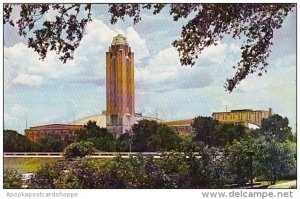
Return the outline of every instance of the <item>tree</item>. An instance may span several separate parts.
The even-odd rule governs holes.
[[[22,178],[21,174],[16,171],[17,170],[6,169],[5,171],[4,169],[3,182],[3,187],[6,189],[17,189],[22,188],[23,182],[22,183]]]
[[[210,3],[192,4],[109,4],[109,11],[111,14],[111,23],[114,24],[120,19],[124,20],[125,15],[131,17],[135,24],[141,20],[140,11],[153,9],[153,14],[155,15],[160,13],[162,9],[167,7],[171,10],[169,12],[175,22],[183,18],[190,18],[187,24],[182,27],[181,38],[174,41],[172,44],[179,52],[180,60],[182,65],[194,65],[196,60],[203,50],[212,45],[217,45],[217,42],[223,39],[225,35],[229,35],[234,39],[244,39],[241,49],[241,58],[236,67],[237,69],[235,76],[227,81],[225,88],[230,92],[249,74],[257,72],[260,77],[268,66],[267,59],[270,53],[270,47],[272,44],[273,33],[275,29],[281,28],[285,17],[292,11],[296,4],[223,4]],[[92,19],[91,8],[91,4],[21,4],[20,18],[15,22],[11,19],[11,14],[15,5],[11,4],[4,4],[4,24],[18,25],[20,35],[26,37],[28,32],[32,31],[34,35],[28,38],[28,47],[32,48],[40,55],[41,59],[45,58],[48,51],[54,51],[62,56],[59,58],[64,62],[73,58],[74,51],[79,45],[83,35],[86,26]],[[38,29],[34,28],[38,22],[47,13],[52,11],[56,13],[55,20],[44,20],[42,28]],[[82,18],[79,17],[82,12]]]
[[[213,146],[214,140],[216,139],[215,132],[216,125],[218,124],[218,121],[210,117],[206,117],[198,116],[193,121],[192,125],[195,130],[196,134],[195,139],[197,141],[203,142],[208,145],[211,146]]]
[[[128,134],[130,133],[124,133],[126,134],[122,134],[116,141],[116,151],[122,152],[126,152],[130,151],[131,143],[132,141],[132,137]]]
[[[115,141],[116,141],[112,134],[108,132],[106,128],[100,128],[100,127],[96,125],[96,122],[88,121],[87,124],[85,124],[83,128],[77,131],[77,142],[84,141],[92,142],[97,149],[103,151],[114,151],[115,149]]]
[[[160,124],[155,121],[145,120],[141,120],[138,124],[134,124],[132,127],[133,136],[132,141],[133,148],[134,150],[139,152],[160,151],[168,151],[174,149],[176,149],[179,143],[179,139],[175,132],[169,127],[163,124]]]
[[[34,147],[36,151],[54,152],[62,152],[64,148],[67,144],[68,143],[62,140],[61,140],[60,136],[56,135],[48,135],[45,137],[43,137],[39,139],[34,143]]]
[[[260,176],[269,181],[272,185],[276,183],[276,181],[280,179],[287,175],[290,170],[295,166],[295,162],[294,153],[287,143],[280,143],[276,142],[273,138],[271,141],[262,140],[258,145],[258,149],[256,150],[255,161],[255,166],[256,176]]]
[[[4,130],[3,139],[3,151],[6,152],[29,152],[31,151],[33,147],[32,148],[33,143],[24,136],[13,130]]]
[[[28,47],[33,49],[37,52],[41,59],[44,59],[49,51],[54,51],[58,54],[61,54],[60,58],[64,63],[68,60],[73,59],[74,50],[78,47],[83,36],[84,31],[87,24],[91,20],[91,4],[21,4],[20,18],[15,23],[11,18],[11,16],[13,9],[16,5],[12,4],[4,4],[4,24],[8,23],[13,26],[17,25],[19,35],[25,37],[29,35],[28,40]],[[42,28],[35,28],[40,21],[50,10],[54,11],[56,15],[54,20],[44,20],[42,23]],[[32,31],[34,36],[27,34]],[[78,17],[82,15],[85,17]]]
[[[64,157],[67,159],[73,159],[77,157],[81,157],[80,158],[90,155],[92,155],[95,151],[95,150],[94,146],[92,142],[80,141],[82,142],[78,142],[72,143],[64,149]]]
[[[194,120],[192,125],[195,130],[196,135],[195,133],[194,141],[203,142],[208,145],[210,146],[219,147],[224,147],[228,144],[232,143],[235,140],[239,141],[241,139],[247,135],[247,127],[243,126],[243,125],[227,123],[220,123],[216,120],[215,120],[211,117],[205,117],[199,116],[194,119]]]
[[[289,122],[287,117],[283,117],[277,114],[274,114],[269,117],[270,118],[262,119],[261,126],[260,130],[261,134],[274,139],[280,142],[283,142],[289,139],[291,139],[292,135],[291,127],[289,127]]]
[[[223,123],[225,124],[220,123],[216,126],[215,131],[214,147],[215,146],[224,147],[228,144],[232,143],[235,140],[239,141],[247,135],[247,131],[250,131],[243,125],[239,124]]]
[[[225,165],[226,169],[229,173],[235,180],[235,182],[241,185],[243,185],[250,180],[250,167],[249,156],[246,154],[250,151],[253,151],[255,148],[255,141],[249,137],[248,139],[242,139],[239,141],[234,140],[232,144],[228,144],[225,148]]]
[[[180,151],[188,152],[189,151],[193,150],[193,143],[194,135],[192,134],[181,134],[183,135],[179,135],[180,140],[179,145],[177,150]]]
[[[223,164],[224,161],[223,156],[218,155],[220,149],[214,148],[210,148],[202,143],[198,143],[197,148],[196,146],[198,154],[190,152],[181,153],[177,152],[173,152],[169,154],[166,154],[163,158],[158,161],[161,167],[165,172],[172,180],[176,188],[220,188],[224,186],[225,172]]]

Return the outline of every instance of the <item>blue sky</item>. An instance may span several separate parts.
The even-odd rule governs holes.
[[[6,129],[14,129],[23,134],[26,123],[26,114],[28,126],[42,125],[52,123],[68,123],[80,118],[101,113],[106,108],[105,97],[105,53],[108,49],[113,37],[120,33],[126,36],[130,45],[135,53],[135,86],[136,112],[141,112],[145,115],[155,116],[157,111],[159,119],[170,120],[192,118],[199,115],[206,116],[211,116],[212,112],[225,111],[226,104],[229,109],[255,109],[266,110],[270,107],[273,108],[273,112],[289,118],[291,127],[295,130],[296,126],[296,15],[295,11],[285,18],[282,29],[274,31],[272,52],[268,60],[269,64],[267,73],[260,77],[255,74],[249,76],[231,93],[226,92],[223,87],[227,78],[231,78],[236,71],[231,67],[236,64],[240,57],[240,42],[227,38],[219,42],[217,46],[207,48],[199,57],[194,67],[180,66],[177,50],[171,46],[172,41],[179,38],[182,26],[188,20],[181,20],[174,22],[166,9],[162,14],[155,16],[148,12],[142,12],[142,21],[135,25],[128,17],[112,26],[109,21],[108,6],[104,4],[93,5],[93,20],[88,26],[79,48],[75,51],[75,59],[64,64],[59,61],[58,56],[51,52],[44,61],[39,60],[38,55],[31,49],[27,48],[25,39],[19,37],[16,28],[4,25],[4,125]],[[43,19],[52,18],[54,14],[50,13]]]

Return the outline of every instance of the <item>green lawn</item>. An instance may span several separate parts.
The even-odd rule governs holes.
[[[50,163],[60,159],[61,158],[21,158],[17,157],[19,158],[4,158],[4,169],[14,169],[21,173],[27,173],[34,172],[39,169],[42,165],[46,163]]]
[[[27,158],[4,158],[4,169],[14,169],[21,173],[27,173],[36,172],[42,165],[46,163],[51,163],[64,158],[31,158],[25,157]],[[95,164],[100,164],[105,162],[103,161],[110,161],[110,159],[94,158],[93,158],[89,160],[91,161]]]

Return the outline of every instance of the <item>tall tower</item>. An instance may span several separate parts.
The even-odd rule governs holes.
[[[126,38],[119,33],[116,37],[114,37],[108,52],[106,52],[106,124],[108,131],[117,137],[126,132],[130,130],[135,121],[135,110],[134,87],[134,54],[129,46]]]

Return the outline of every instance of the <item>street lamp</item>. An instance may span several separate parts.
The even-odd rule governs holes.
[[[250,160],[250,174],[251,184],[251,188],[253,188],[253,173],[252,169],[253,171],[252,167],[253,159],[252,157],[256,154],[252,151],[248,151],[247,150],[246,155],[249,156]]]

